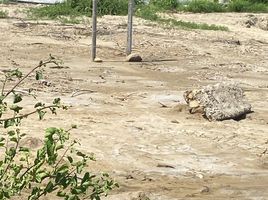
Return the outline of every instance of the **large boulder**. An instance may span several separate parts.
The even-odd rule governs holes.
[[[190,109],[190,113],[202,113],[204,117],[212,121],[218,120],[217,121],[229,119],[233,119],[237,120],[243,118],[247,114],[251,112],[251,106],[245,99],[243,90],[239,86],[235,84],[224,83],[220,83],[215,85],[209,85],[197,90],[187,91],[184,93],[184,97]]]

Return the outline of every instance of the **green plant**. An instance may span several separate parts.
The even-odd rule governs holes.
[[[0,10],[0,18],[7,18],[8,16],[8,12],[6,11],[4,11]]]
[[[163,18],[157,14],[158,10],[155,6],[149,5],[145,5],[147,6],[142,6],[137,9],[136,14],[137,16],[147,20],[153,21],[166,26],[166,25],[180,28],[187,29],[192,29],[211,30],[215,30],[228,31],[228,28],[224,26],[218,26],[213,24],[211,25],[204,23],[186,22],[181,20],[177,20],[172,18]]]
[[[70,16],[72,17],[85,15],[86,16],[91,16],[92,10],[92,1],[90,0],[67,0],[63,3],[36,8],[33,8],[29,10],[28,15],[33,18],[40,18],[57,19],[61,16]],[[98,15],[102,16],[103,15],[127,15],[128,9],[128,0],[99,0],[98,3]],[[141,2],[137,1],[138,5],[142,4]]]
[[[230,2],[227,9],[232,12],[268,12],[268,4],[262,3],[258,3],[252,2],[245,0],[234,0]]]
[[[208,0],[194,0],[187,3],[178,7],[178,10],[191,12],[196,13],[200,13],[205,12],[203,13],[218,12],[224,12],[225,10],[224,6],[218,3],[219,2],[215,2]]]
[[[224,26],[219,26],[214,24],[210,25],[205,23],[201,23],[187,22],[181,20],[169,19],[160,19],[160,22],[162,22],[166,24],[168,24],[172,26],[187,29],[194,29],[207,30],[224,31],[228,31],[228,28]]]
[[[156,21],[160,18],[159,17],[157,14],[158,10],[155,6],[145,5],[147,6],[142,6],[137,9],[136,12],[136,16],[140,17],[146,20]]]
[[[177,0],[150,0],[149,4],[154,6],[158,8],[158,10],[175,10],[178,6],[179,4]]]
[[[36,103],[32,111],[21,114],[24,109],[21,105],[23,100],[23,96],[15,90],[35,71],[35,78],[38,80],[42,78],[42,67],[50,64],[54,64],[58,65],[58,62],[52,55],[47,61],[42,61],[28,73],[23,76],[22,72],[17,69],[6,72],[2,87],[0,99],[0,123],[7,132],[6,136],[1,133],[0,138],[0,200],[10,199],[15,196],[21,195],[26,196],[28,200],[36,200],[51,193],[51,194],[67,200],[94,199],[99,200],[101,195],[106,195],[111,189],[118,185],[106,174],[96,175],[89,172],[85,171],[88,161],[94,160],[93,155],[87,155],[75,149],[79,142],[70,140],[70,131],[77,126],[74,125],[68,130],[53,127],[46,129],[45,139],[41,148],[34,153],[31,149],[24,146],[20,143],[26,134],[21,132],[19,128],[21,125],[21,121],[29,116],[37,113],[41,121],[48,110],[53,114],[56,114],[58,108],[67,109],[67,107],[61,104],[60,98],[56,98],[49,106],[41,102]],[[6,85],[15,80],[17,81],[10,89],[6,90]]]

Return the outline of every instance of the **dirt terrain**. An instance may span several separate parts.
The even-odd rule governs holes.
[[[78,129],[73,132],[72,136],[80,141],[82,150],[95,153],[97,161],[90,166],[91,171],[108,171],[121,186],[105,199],[114,200],[143,200],[147,197],[152,200],[209,199],[264,200],[268,199],[268,155],[265,153],[268,147],[268,32],[258,25],[247,28],[247,23],[253,15],[232,13],[218,14],[173,14],[178,19],[227,26],[231,31],[185,30],[161,27],[154,23],[135,18],[134,23],[134,51],[142,55],[144,63],[125,63],[126,25],[127,17],[108,16],[98,19],[98,56],[105,62],[95,63],[90,61],[91,36],[89,19],[78,25],[63,24],[54,21],[28,20],[24,14],[17,11],[31,5],[19,5],[1,5],[0,8],[9,10],[10,18],[0,20],[0,70],[19,68],[26,72],[51,54],[64,61],[63,68],[55,68],[49,66],[45,69],[46,83],[34,81],[34,77],[23,85],[20,90],[35,88],[38,99],[49,102],[55,97],[61,97],[64,103],[71,106],[69,110],[60,112],[57,116],[47,115],[44,123],[37,120],[36,115],[24,121],[25,131],[29,130],[27,143],[33,148],[40,147],[44,128],[51,126],[67,128],[72,124],[78,124]],[[210,122],[198,115],[191,115],[187,110],[182,95],[185,90],[224,81],[239,83],[244,90],[246,97],[253,107],[254,112],[241,121],[230,120],[219,122]],[[254,14],[253,17],[262,20],[268,18],[267,14]],[[26,96],[26,106],[29,110],[32,105],[32,98]]]

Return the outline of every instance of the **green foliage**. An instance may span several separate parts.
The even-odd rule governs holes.
[[[219,26],[212,24],[214,25],[209,25],[205,23],[201,23],[187,22],[181,20],[171,19],[173,18],[168,19],[160,17],[157,13],[159,11],[157,7],[150,5],[145,5],[147,6],[142,6],[137,9],[136,14],[137,16],[147,20],[153,21],[163,25],[167,25],[169,26],[176,27],[184,29],[192,29],[211,30],[215,30],[228,31],[228,28],[223,26]]]
[[[87,16],[91,16],[92,10],[92,1],[90,0],[67,0],[63,3],[36,8],[33,8],[29,10],[29,15],[34,18],[41,18],[56,19],[60,17],[61,16],[83,16],[81,15]],[[98,3],[98,15],[102,16],[103,15],[127,15],[128,9],[128,0],[99,0]],[[138,5],[142,4],[143,3],[138,0],[137,1]]]
[[[192,1],[191,1],[185,5],[180,5],[182,6],[178,7],[178,10],[186,11],[196,13],[200,13],[205,12],[203,13],[218,12],[224,12],[225,8],[220,4],[218,2],[214,2],[209,0],[194,0]]]
[[[208,0],[194,0],[183,5],[179,5],[177,9],[177,10],[182,11],[184,11],[196,13],[201,13],[222,12],[268,12],[268,5],[266,1],[268,1],[268,0],[234,0],[229,3],[226,5],[219,4],[217,1],[215,2]]]
[[[159,18],[158,14],[157,16],[158,9],[154,6],[146,5],[148,6],[143,6],[138,8],[136,11],[136,16],[140,17],[146,20],[157,21]]]
[[[261,3],[268,4],[268,0],[249,0],[250,2],[255,3]]]
[[[263,3],[259,3],[243,0],[232,0],[228,5],[227,10],[233,12],[268,12],[268,4]]]
[[[224,31],[228,31],[228,28],[224,26],[218,26],[213,24],[211,25],[205,23],[201,23],[187,22],[179,20],[171,19],[161,19],[160,21],[164,22],[166,24],[170,24],[172,26],[187,29],[196,29],[207,30]]]
[[[8,16],[8,12],[6,11],[4,11],[0,10],[0,18],[7,18]]]
[[[22,120],[36,113],[41,121],[49,110],[53,114],[57,114],[57,109],[67,109],[67,107],[61,104],[60,98],[55,98],[51,104],[47,105],[41,102],[35,103],[31,112],[21,113],[25,110],[20,104],[23,100],[23,96],[16,92],[16,88],[20,86],[24,80],[28,78],[32,73],[36,72],[36,81],[43,77],[41,68],[49,64],[58,64],[58,60],[51,56],[47,61],[42,61],[28,73],[24,75],[17,69],[6,72],[2,87],[0,99],[0,123],[6,131],[6,134],[0,133],[0,199],[4,200],[19,196],[23,193],[27,195],[27,200],[36,200],[50,193],[66,200],[94,199],[99,200],[101,195],[107,195],[108,190],[109,191],[118,185],[110,178],[108,174],[96,175],[86,171],[87,166],[89,161],[94,161],[93,155],[87,155],[75,149],[79,142],[70,140],[70,131],[77,127],[74,125],[68,130],[53,127],[46,129],[43,145],[35,152],[21,144],[22,139],[27,135],[19,129]],[[16,78],[17,81],[10,90],[6,90],[6,85],[14,81]],[[14,98],[7,98],[12,95]]]
[[[179,4],[177,0],[150,0],[149,4],[154,6],[160,9],[161,10],[175,10],[178,6]]]

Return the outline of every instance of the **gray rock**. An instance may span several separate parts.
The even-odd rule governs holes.
[[[218,120],[217,121],[229,119],[235,119],[235,120],[243,118],[247,114],[251,112],[251,105],[245,100],[244,95],[243,89],[234,84],[221,83],[214,85],[209,85],[204,87],[199,90],[186,91],[184,94],[185,99],[190,108],[190,113],[201,113],[208,119],[212,121]]]

